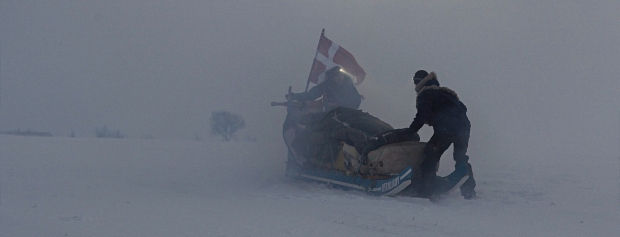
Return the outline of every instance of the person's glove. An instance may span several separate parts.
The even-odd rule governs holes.
[[[285,94],[285,97],[287,101],[290,101],[295,100],[293,99],[295,94],[293,93],[287,93],[289,94]]]

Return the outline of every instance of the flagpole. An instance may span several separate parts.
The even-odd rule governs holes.
[[[311,80],[307,80],[307,84],[305,90],[306,93],[308,90],[309,85],[310,81]],[[315,56],[313,60],[316,59],[316,58],[318,54],[318,46],[317,44],[317,49],[315,53]],[[324,27],[322,30],[320,39],[322,38],[324,34],[325,30]],[[319,44],[320,42],[320,41],[319,39]]]

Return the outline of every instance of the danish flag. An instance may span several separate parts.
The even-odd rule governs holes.
[[[348,51],[324,36],[324,29],[321,34],[315,58],[313,62],[309,77],[308,78],[308,83],[311,82],[317,84],[325,80],[325,71],[334,67],[335,66],[340,66],[348,73],[356,78],[355,84],[358,85],[364,80],[366,73],[363,69],[357,62],[353,55]]]

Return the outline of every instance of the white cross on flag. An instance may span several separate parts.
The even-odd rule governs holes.
[[[324,36],[324,32],[322,32],[320,38],[315,58],[313,62],[308,81],[317,84],[325,80],[325,71],[334,67],[335,66],[340,66],[348,73],[356,78],[356,85],[360,84],[364,80],[366,73],[357,62],[351,53],[330,40]]]

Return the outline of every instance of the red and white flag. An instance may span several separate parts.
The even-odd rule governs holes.
[[[351,53],[330,40],[324,36],[324,30],[321,34],[315,58],[313,62],[308,81],[317,84],[325,80],[325,71],[334,67],[335,66],[340,66],[348,73],[352,75],[356,78],[356,85],[360,84],[364,80],[366,73],[357,62]]]

